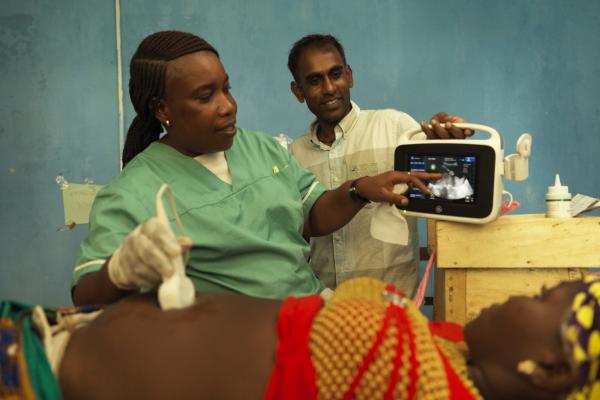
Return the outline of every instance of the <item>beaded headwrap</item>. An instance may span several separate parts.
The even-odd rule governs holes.
[[[572,359],[578,375],[578,385],[566,399],[571,400],[600,399],[600,278],[592,275],[584,277],[584,287],[574,298],[571,310],[567,320],[564,334],[568,348],[572,355]]]

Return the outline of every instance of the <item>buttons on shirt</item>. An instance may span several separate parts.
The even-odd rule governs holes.
[[[342,237],[338,234],[337,233],[334,237],[335,241],[340,242],[342,239]]]

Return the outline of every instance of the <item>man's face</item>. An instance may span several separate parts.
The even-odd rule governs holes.
[[[351,109],[350,96],[350,89],[353,85],[352,71],[349,65],[345,64],[339,52],[334,48],[321,48],[312,46],[307,48],[301,53],[298,64],[297,73],[298,80],[291,83],[292,91],[300,102],[306,101],[308,107],[321,123],[335,125],[345,117]]]

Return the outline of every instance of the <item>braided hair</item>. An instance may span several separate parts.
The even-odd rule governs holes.
[[[215,48],[203,39],[190,33],[175,31],[161,31],[149,35],[141,42],[131,60],[130,67],[129,93],[132,104],[137,114],[129,127],[122,155],[122,161],[124,166],[153,142],[157,140],[163,130],[160,122],[154,115],[159,102],[165,95],[165,82],[167,62],[191,53],[202,51],[210,51],[219,56]]]

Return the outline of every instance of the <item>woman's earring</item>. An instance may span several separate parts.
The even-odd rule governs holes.
[[[169,119],[165,120],[165,125],[166,127],[170,127],[171,125],[171,123]]]
[[[532,375],[536,368],[537,368],[537,364],[535,361],[531,360],[526,360],[519,362],[517,366],[517,371],[523,374],[528,375]]]

